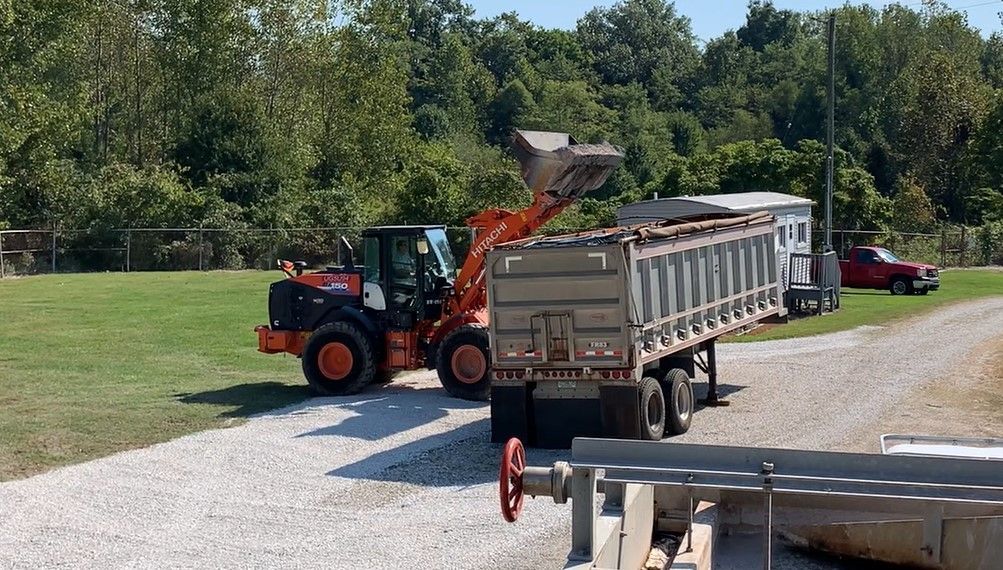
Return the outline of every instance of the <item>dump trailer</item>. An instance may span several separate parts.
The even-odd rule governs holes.
[[[551,237],[531,238],[495,247],[486,257],[490,324],[492,441],[501,443],[514,436],[538,447],[567,448],[575,436],[654,440],[688,431],[694,408],[693,380],[697,368],[708,374],[707,404],[722,404],[717,392],[715,339],[777,313],[781,304],[773,235],[773,216],[764,212],[750,215],[731,215],[652,224]]]

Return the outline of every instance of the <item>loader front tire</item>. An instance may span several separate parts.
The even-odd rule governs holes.
[[[356,394],[373,381],[376,373],[371,341],[355,324],[348,322],[340,321],[323,325],[310,335],[302,355],[302,365],[304,374],[312,390],[319,396],[342,396]]]
[[[437,370],[440,381],[447,392],[453,397],[473,401],[485,401],[489,399],[490,391],[490,360],[487,331],[484,326],[477,324],[466,324],[447,334],[439,348],[437,362]]]

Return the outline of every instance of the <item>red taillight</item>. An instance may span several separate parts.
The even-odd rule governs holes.
[[[611,377],[610,371],[606,370],[604,370],[600,372],[602,378],[607,379]]]
[[[624,379],[628,379],[632,377],[632,371],[628,370],[624,370],[626,371],[623,371],[622,376]]]
[[[516,379],[520,379],[520,380],[524,378],[525,373],[521,371],[519,371],[515,373],[515,375]]]
[[[507,379],[514,379],[515,375],[514,372],[510,371],[509,371],[505,373],[506,380]]]

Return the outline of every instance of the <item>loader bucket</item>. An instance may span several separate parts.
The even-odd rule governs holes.
[[[579,144],[570,134],[550,132],[516,130],[512,144],[513,150],[521,165],[522,177],[529,188],[535,193],[547,193],[557,197],[575,199],[602,186],[624,157],[622,152],[609,143],[595,144]]]

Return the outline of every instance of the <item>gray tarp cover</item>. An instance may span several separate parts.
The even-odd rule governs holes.
[[[772,218],[769,212],[758,212],[747,215],[717,215],[711,218],[703,218],[693,221],[668,220],[635,226],[614,228],[581,233],[548,237],[536,237],[498,246],[497,249],[528,249],[603,245],[634,240],[645,241],[664,239],[762,222]]]

